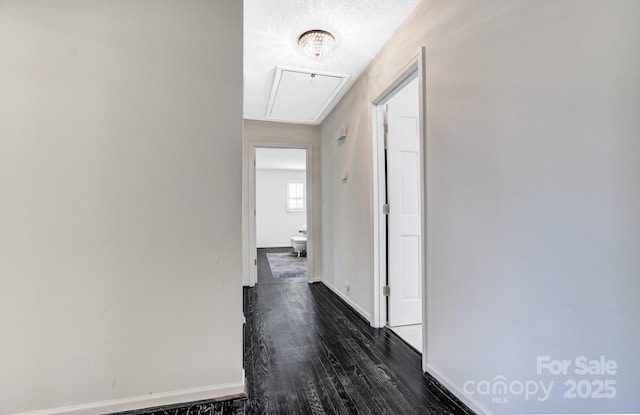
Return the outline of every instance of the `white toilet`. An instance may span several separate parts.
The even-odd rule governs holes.
[[[297,253],[298,257],[302,254],[306,254],[307,242],[307,229],[305,224],[299,230],[300,235],[292,236],[291,239],[291,245],[295,253]]]

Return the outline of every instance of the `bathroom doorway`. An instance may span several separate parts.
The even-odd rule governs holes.
[[[425,363],[425,342],[424,305],[426,279],[425,264],[426,208],[424,172],[424,107],[421,103],[423,99],[423,64],[424,50],[422,50],[397,78],[373,103],[375,124],[374,145],[374,238],[375,248],[373,325],[377,327],[387,327],[423,355],[423,367]]]
[[[421,250],[422,240],[421,217],[420,143],[419,136],[419,94],[417,73],[411,75],[406,84],[400,87],[396,92],[384,105],[384,117],[386,121],[386,141],[385,150],[386,176],[386,203],[387,247],[387,326],[417,350],[422,352],[422,275]]]
[[[251,286],[257,283],[264,284],[307,282],[312,280],[312,251],[310,219],[311,200],[309,178],[310,149],[268,145],[251,146],[252,167],[250,177],[250,250],[252,263]]]

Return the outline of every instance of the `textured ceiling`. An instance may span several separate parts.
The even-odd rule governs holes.
[[[345,74],[350,75],[350,79],[331,105],[333,106],[349,88],[399,26],[416,6],[419,0],[244,0],[244,117],[248,119],[265,120],[265,118],[277,65],[287,67]],[[307,56],[297,45],[297,37],[305,31],[319,28],[332,32],[337,38],[335,50],[327,56],[319,59]],[[304,96],[298,98],[303,101]]]

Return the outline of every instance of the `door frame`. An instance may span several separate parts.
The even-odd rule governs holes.
[[[393,79],[372,102],[372,111],[373,187],[372,192],[373,198],[373,269],[371,326],[380,328],[385,327],[387,320],[386,298],[383,293],[383,288],[387,280],[387,232],[386,215],[382,213],[385,200],[386,184],[384,142],[384,104],[417,75],[419,87],[419,126],[420,146],[421,213],[422,296],[422,309],[423,339],[422,362],[423,370],[426,370],[427,356],[427,314],[426,310],[427,288],[427,187],[426,174],[426,104],[425,87],[426,83],[425,60],[425,47],[421,47],[417,54],[412,57],[409,62]]]
[[[314,283],[314,255],[313,236],[315,230],[313,226],[313,186],[312,144],[301,144],[254,141],[248,142],[249,153],[248,198],[248,246],[249,252],[247,265],[249,270],[249,286],[253,287],[257,282],[257,254],[256,209],[256,155],[255,148],[300,149],[306,150],[305,208],[307,231],[307,283]]]

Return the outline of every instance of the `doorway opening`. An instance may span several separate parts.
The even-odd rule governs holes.
[[[261,144],[251,146],[251,163],[249,207],[250,211],[249,238],[251,267],[250,278],[250,285],[302,282],[312,281],[312,263],[311,222],[311,190],[309,177],[310,149],[305,147],[300,148]]]
[[[423,355],[423,367],[426,367],[426,349],[425,298],[426,288],[425,255],[426,225],[424,141],[423,49],[374,103],[374,202],[374,241],[375,247],[373,315],[372,324],[377,327],[388,327]]]

